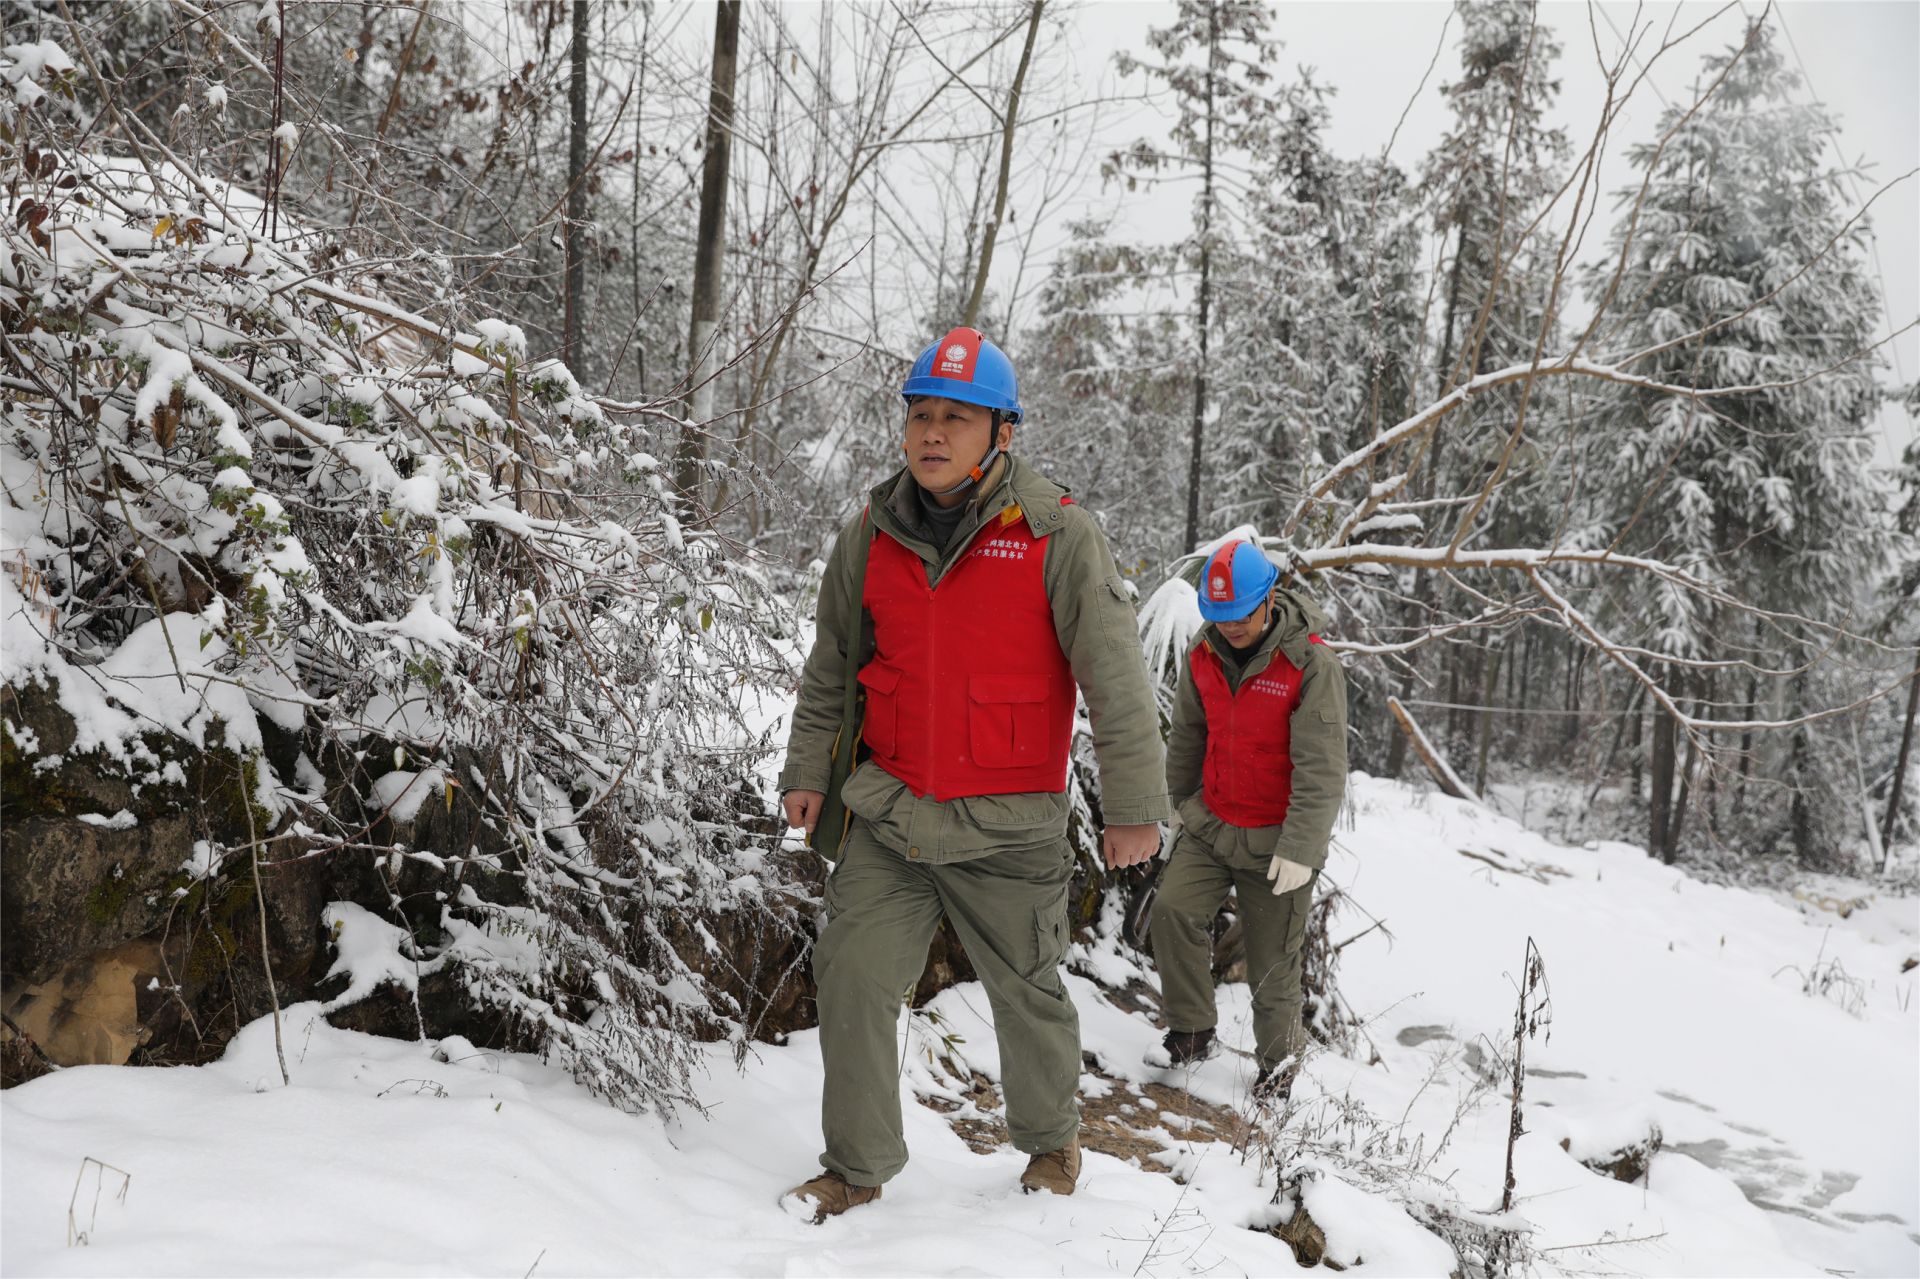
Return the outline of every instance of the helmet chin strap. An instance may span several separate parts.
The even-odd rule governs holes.
[[[959,493],[980,482],[986,473],[1002,453],[998,437],[999,429],[1003,422],[997,409],[993,417],[993,433],[989,449],[978,464],[971,468],[966,478],[945,490],[933,491],[935,496],[943,497]]]

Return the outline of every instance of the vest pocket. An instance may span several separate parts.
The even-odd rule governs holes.
[[[1046,676],[976,675],[969,679],[969,736],[974,765],[987,768],[1012,768],[1042,764],[1049,758],[1051,729],[1048,719],[1049,680]]]
[[[897,746],[897,689],[902,672],[874,661],[858,671],[858,681],[866,691],[864,716],[862,722],[862,738],[875,756],[890,758],[895,755]]]
[[[984,832],[995,835],[1014,833],[1037,835],[1045,833],[1063,835],[1067,816],[1064,795],[1050,792],[1019,792],[1004,794],[965,796],[957,801],[963,808],[970,823]]]

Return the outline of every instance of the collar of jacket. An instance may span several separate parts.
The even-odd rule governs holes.
[[[1067,518],[1061,500],[1070,490],[1042,476],[1019,455],[1003,453],[968,500],[969,515],[963,520],[947,550],[948,557],[955,556],[988,521],[1016,503],[1036,539],[1058,530]],[[915,482],[909,469],[904,467],[868,492],[869,504],[878,528],[919,550],[923,558],[933,559],[933,548],[917,531]]]
[[[1304,670],[1308,659],[1310,634],[1323,633],[1329,622],[1327,615],[1310,599],[1294,590],[1282,588],[1276,592],[1274,606],[1278,616],[1241,670],[1240,681],[1250,679],[1269,666],[1274,651],[1282,652],[1295,667]],[[1202,630],[1202,641],[1210,646],[1224,660],[1233,650],[1214,625],[1209,624]]]

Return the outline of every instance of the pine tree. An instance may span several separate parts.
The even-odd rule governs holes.
[[[1217,278],[1220,307],[1232,320],[1220,328],[1215,380],[1221,405],[1213,432],[1217,476],[1212,533],[1245,521],[1272,532],[1300,498],[1304,482],[1398,417],[1411,393],[1422,298],[1417,277],[1417,243],[1404,175],[1384,162],[1350,162],[1332,155],[1324,141],[1331,91],[1307,75],[1279,89],[1265,123],[1248,140],[1254,164],[1244,248],[1227,257]]]
[[[1535,224],[1559,184],[1568,150],[1565,134],[1545,121],[1560,87],[1551,72],[1561,48],[1550,29],[1540,24],[1537,6],[1506,0],[1466,0],[1455,9],[1461,21],[1460,76],[1441,89],[1452,116],[1450,127],[1423,163],[1420,189],[1442,247],[1434,284],[1438,310],[1429,346],[1433,361],[1421,400],[1436,398],[1479,373],[1529,358],[1544,326],[1555,260],[1554,244]],[[1520,401],[1517,388],[1484,396],[1440,431],[1422,439],[1392,469],[1417,474],[1413,486],[1427,499],[1472,495],[1485,483],[1484,461],[1514,427]],[[1500,545],[1528,545],[1548,529],[1544,502],[1528,503],[1534,461],[1550,452],[1561,431],[1550,405],[1531,399],[1521,451],[1491,507],[1478,517]],[[1471,702],[1487,685],[1487,654],[1448,646],[1441,662],[1452,702]],[[1429,573],[1408,582],[1407,627],[1414,631],[1427,624],[1448,589]],[[1452,508],[1435,506],[1427,541],[1445,545],[1457,531]],[[1395,736],[1387,770],[1397,775],[1404,762],[1405,739]],[[1464,732],[1468,721],[1451,711],[1448,727]],[[1410,674],[1402,685],[1403,696],[1415,686]]]
[[[1614,258],[1625,248],[1620,279],[1597,267],[1588,280],[1592,294],[1639,301],[1607,346],[1622,351],[1674,344],[1636,363],[1635,371],[1667,385],[1757,388],[1708,401],[1656,390],[1628,390],[1609,398],[1596,425],[1610,457],[1604,501],[1623,551],[1656,553],[1757,606],[1786,613],[1823,614],[1848,607],[1886,553],[1885,496],[1871,472],[1866,427],[1879,402],[1871,358],[1857,358],[1871,342],[1880,303],[1865,264],[1865,223],[1848,226],[1842,174],[1826,161],[1827,135],[1836,126],[1824,106],[1793,99],[1800,78],[1788,70],[1770,28],[1757,23],[1742,48],[1706,60],[1707,80],[1726,73],[1718,91],[1690,119],[1671,108],[1660,126],[1667,145],[1641,144],[1630,155],[1648,173],[1644,200],[1613,229]],[[1727,618],[1702,595],[1643,580],[1614,599],[1615,612],[1644,631],[1640,643],[1678,658],[1698,658],[1725,646]],[[1789,800],[1770,809],[1773,833],[1786,835],[1803,860],[1834,846],[1840,787],[1820,785],[1813,725],[1800,725],[1776,749]],[[1751,635],[1752,660],[1774,668],[1797,666],[1813,654],[1816,640],[1776,625]],[[1806,706],[1807,684],[1799,677],[1785,682],[1784,717]],[[1696,672],[1689,677],[1693,696],[1710,700],[1718,690]],[[1656,822],[1652,842],[1671,857],[1671,840]]]
[[[1142,553],[1176,550],[1182,511],[1170,500],[1185,465],[1185,415],[1190,405],[1191,383],[1181,356],[1186,335],[1152,292],[1152,250],[1110,240],[1101,224],[1081,221],[1070,228],[1071,239],[1054,261],[1041,292],[1039,322],[1022,336],[1023,394],[1029,417],[1016,438],[1018,447],[1076,491],[1100,515],[1113,545]]]
[[[1461,378],[1525,358],[1532,348],[1543,310],[1547,279],[1540,269],[1543,240],[1523,234],[1557,186],[1568,149],[1564,130],[1547,127],[1545,118],[1560,90],[1551,69],[1562,49],[1550,29],[1539,24],[1536,6],[1507,0],[1474,0],[1460,4],[1462,75],[1441,90],[1454,117],[1450,128],[1425,162],[1421,188],[1431,207],[1435,231],[1448,245],[1438,268],[1444,280],[1435,372],[1443,390]]]
[[[1207,523],[1207,433],[1218,401],[1211,386],[1211,348],[1219,317],[1215,314],[1213,273],[1216,257],[1233,241],[1233,228],[1242,216],[1241,195],[1227,161],[1240,156],[1269,109],[1266,86],[1277,47],[1270,35],[1271,12],[1260,0],[1181,0],[1174,24],[1150,31],[1149,41],[1160,62],[1145,62],[1122,53],[1118,61],[1123,74],[1139,68],[1172,90],[1177,116],[1166,147],[1144,140],[1111,160],[1108,171],[1153,174],[1174,170],[1197,172],[1201,184],[1195,201],[1193,238],[1180,249],[1195,276],[1192,381],[1182,551],[1191,549]]]
[[[1895,641],[1920,646],[1920,439],[1906,446],[1896,482],[1901,501],[1896,515],[1896,561],[1886,589],[1889,628]],[[1909,789],[1908,777],[1914,758],[1916,723],[1920,718],[1920,652],[1915,655],[1898,734],[1898,741],[1881,829],[1883,843],[1890,847],[1900,832],[1902,820],[1913,821],[1904,812],[1920,788]],[[1909,422],[1920,421],[1920,382],[1906,387],[1905,400]]]

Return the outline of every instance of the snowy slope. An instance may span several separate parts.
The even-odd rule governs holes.
[[[1297,1269],[1285,1243],[1251,1229],[1283,1217],[1254,1161],[1171,1116],[1153,1168],[1090,1152],[1081,1192],[1069,1200],[1017,1194],[1018,1154],[974,1154],[933,1109],[906,1106],[913,1160],[878,1204],[816,1229],[783,1212],[777,1194],[810,1173],[819,1144],[817,1039],[757,1049],[738,1072],[725,1044],[709,1052],[703,1097],[710,1114],[670,1123],[616,1114],[541,1062],[449,1041],[442,1049],[332,1030],[305,1004],[285,1019],[293,1087],[279,1086],[269,1023],[252,1025],[220,1063],[197,1069],[74,1068],[0,1094],[0,1269],[10,1274],[901,1274],[1275,1274]],[[1920,938],[1915,899],[1877,899],[1845,920],[1811,904],[1697,883],[1622,844],[1568,850],[1462,804],[1356,776],[1356,825],[1340,833],[1329,873],[1387,926],[1345,950],[1342,984],[1383,1058],[1377,1066],[1324,1055],[1311,1064],[1302,1095],[1356,1098],[1433,1154],[1485,1049],[1508,1034],[1526,937],[1539,943],[1552,988],[1552,1039],[1531,1044],[1516,1194],[1547,1272],[1658,1274],[1920,1274],[1915,1080],[1920,1077],[1920,1020],[1902,963]],[[1328,1175],[1306,1194],[1333,1256],[1375,1274],[1445,1273],[1450,1254],[1391,1203]],[[979,987],[959,987],[904,1024],[903,1088],[955,1099],[954,1080],[927,1060],[948,1050],[990,1080],[998,1067]],[[1427,1168],[1475,1208],[1495,1206],[1503,1173],[1506,1097],[1486,1090]],[[1088,1048],[1111,1079],[1084,1077],[1089,1095],[1165,1078],[1138,1063],[1158,1032],[1074,977]],[[1659,1125],[1667,1144],[1645,1185],[1602,1179],[1574,1161]],[[1215,1102],[1243,1101],[1249,1060],[1229,1052],[1180,1082]],[[1249,1043],[1244,986],[1222,992],[1225,1036]],[[1802,992],[1817,955],[1859,984]],[[87,1244],[68,1246],[70,1203]],[[1335,932],[1358,932],[1368,921],[1350,914]],[[1128,1103],[1153,1130],[1152,1102]]]

